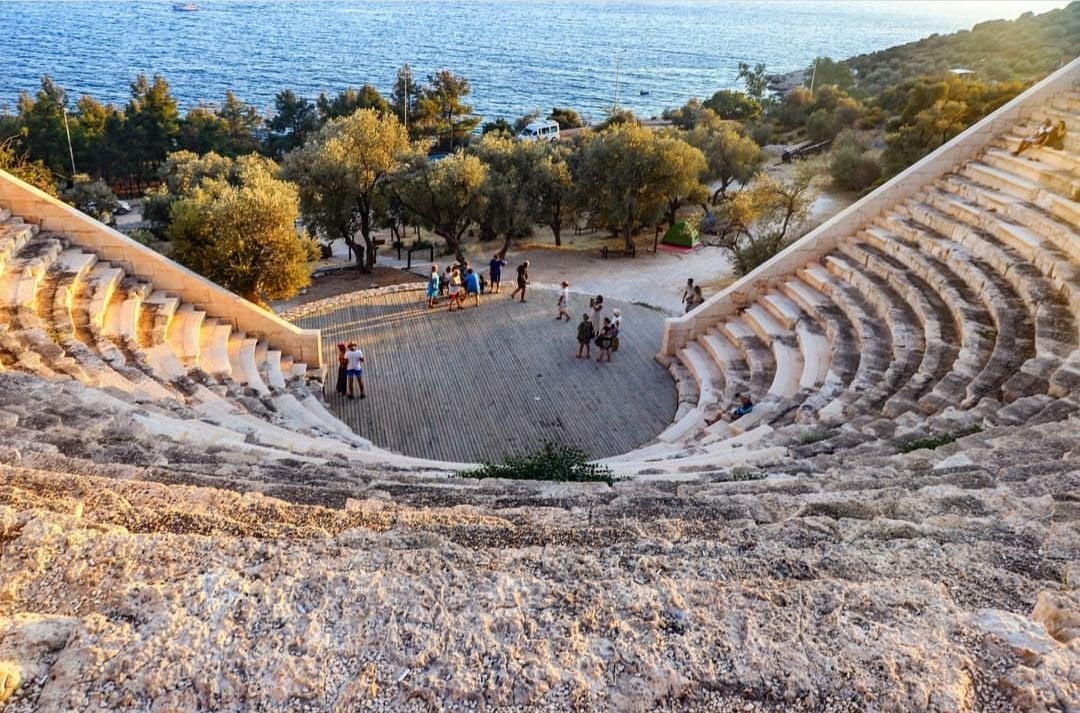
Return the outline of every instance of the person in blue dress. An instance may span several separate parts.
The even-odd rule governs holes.
[[[506,266],[507,262],[497,252],[493,257],[489,264],[489,272],[490,292],[496,294],[500,292],[501,272],[502,268]]]
[[[429,309],[435,307],[437,298],[440,290],[440,279],[437,265],[432,265],[426,291]]]
[[[468,268],[466,272],[464,283],[465,286],[466,298],[471,295],[474,299],[474,305],[479,307],[480,285],[479,277],[472,268]]]

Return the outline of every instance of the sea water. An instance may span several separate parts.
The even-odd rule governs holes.
[[[308,97],[368,82],[387,93],[399,66],[409,62],[418,78],[445,67],[470,79],[474,110],[488,119],[567,105],[596,121],[615,103],[649,117],[692,96],[706,97],[718,89],[738,87],[737,64],[764,62],[771,73],[805,68],[816,56],[829,55],[837,59],[971,26],[977,22],[1063,6],[1066,2],[949,2],[645,0],[362,0],[354,2],[200,0],[198,12],[176,12],[172,2],[99,0],[92,1],[0,0],[0,106],[12,111],[20,91],[36,91],[41,74],[48,74],[74,96],[87,93],[102,101],[126,102],[129,82],[139,73],[164,75],[183,107],[220,101],[228,88],[266,113],[278,91],[287,88]]]

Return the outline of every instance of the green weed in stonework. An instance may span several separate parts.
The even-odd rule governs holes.
[[[834,436],[836,434],[831,431],[810,431],[800,435],[800,441],[802,445],[808,445],[825,440]]]
[[[981,425],[973,424],[972,425],[956,431],[918,439],[899,444],[896,446],[898,453],[908,453],[922,449],[932,450],[955,441],[960,438],[977,433],[982,431]]]
[[[614,481],[612,472],[609,468],[589,462],[589,457],[584,453],[575,449],[546,442],[540,450],[530,454],[508,457],[500,464],[485,462],[477,469],[458,472],[459,476],[478,479],[495,478],[530,480],[544,480],[566,482],[604,482],[611,485]]]

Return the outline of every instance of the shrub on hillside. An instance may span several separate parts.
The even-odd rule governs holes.
[[[876,159],[867,153],[853,132],[845,131],[838,136],[829,164],[829,170],[834,186],[843,190],[862,191],[868,188],[878,181],[881,175],[881,169]]]

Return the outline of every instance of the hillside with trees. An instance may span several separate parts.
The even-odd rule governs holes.
[[[1026,83],[1041,78],[1060,66],[1063,59],[1080,56],[1080,1],[1074,1],[1065,7],[1036,15],[1028,11],[1014,21],[998,20],[979,23],[971,29],[944,35],[935,34],[917,41],[850,58],[844,62],[855,74],[859,91],[868,96],[876,94],[890,87],[923,76],[940,74],[954,68],[973,70],[978,78],[988,81],[1018,81]]]

